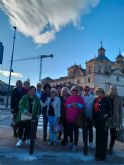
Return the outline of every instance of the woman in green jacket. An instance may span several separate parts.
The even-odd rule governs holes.
[[[22,145],[22,139],[24,131],[24,128],[27,136],[26,138],[27,138],[25,143],[28,144],[30,143],[30,139],[31,127],[31,120],[34,119],[34,120],[38,118],[39,117],[41,105],[40,104],[40,99],[35,95],[36,89],[34,86],[30,86],[30,87],[27,94],[23,96],[21,100],[20,99],[19,108],[18,120],[19,122],[19,138],[17,143],[16,146],[19,147]]]

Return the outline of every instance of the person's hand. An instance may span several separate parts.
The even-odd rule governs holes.
[[[103,118],[106,119],[108,116],[108,114],[104,114]]]
[[[29,116],[32,116],[32,114],[33,113],[29,112],[24,113]]]
[[[72,107],[76,108],[77,106],[77,104],[76,103],[72,103]]]

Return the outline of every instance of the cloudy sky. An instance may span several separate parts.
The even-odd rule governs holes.
[[[35,57],[44,54],[53,54],[55,58],[51,59],[52,58],[43,59],[42,78],[46,77],[57,78],[62,76],[66,76],[67,72],[67,68],[75,63],[80,64],[85,68],[85,61],[90,59],[97,55],[97,50],[100,46],[100,41],[103,40],[103,45],[106,50],[106,54],[111,60],[115,60],[115,58],[118,54],[119,48],[123,54],[124,50],[124,36],[123,38],[124,21],[123,17],[124,13],[124,1],[122,0],[80,0],[21,0],[0,0],[0,42],[2,42],[4,46],[4,54],[3,63],[4,64],[0,65],[0,70],[9,70],[10,62],[7,62],[11,57],[13,38],[14,31],[13,26],[17,26],[17,31],[16,35],[15,46],[14,59],[26,58],[31,57]],[[35,59],[34,60],[22,61],[13,63],[13,68],[14,72],[20,73],[24,76],[20,79],[23,81],[30,78],[32,84],[37,84],[39,77],[39,60]],[[0,74],[0,79],[8,83],[8,78],[6,75]],[[14,84],[18,77],[12,77],[11,83]]]

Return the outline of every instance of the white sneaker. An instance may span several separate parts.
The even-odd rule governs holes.
[[[30,144],[30,139],[26,139],[25,144]]]
[[[22,145],[22,139],[19,139],[16,145],[17,147],[21,147]]]

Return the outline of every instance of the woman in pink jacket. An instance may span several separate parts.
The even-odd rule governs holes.
[[[68,97],[65,103],[66,109],[66,117],[68,125],[69,130],[69,134],[70,140],[69,148],[73,150],[71,151],[75,151],[79,148],[77,148],[78,143],[79,129],[75,124],[75,120],[77,117],[80,111],[81,111],[85,108],[85,104],[83,98],[77,93],[79,92],[77,86],[73,86],[71,89],[71,94],[72,92],[71,96]],[[74,143],[73,140],[73,132],[74,134]]]

